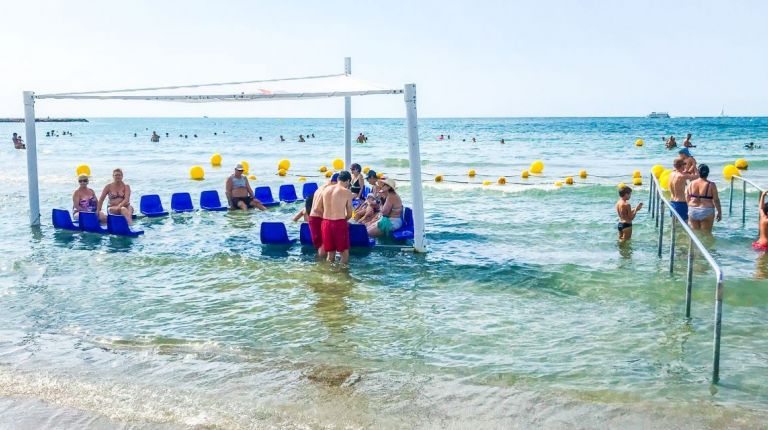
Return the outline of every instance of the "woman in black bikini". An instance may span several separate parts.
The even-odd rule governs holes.
[[[353,163],[350,167],[352,178],[350,188],[350,190],[353,194],[353,199],[362,199],[362,192],[365,186],[365,181],[363,176],[361,172],[361,167],[358,163]]]
[[[132,223],[133,208],[130,205],[131,189],[129,185],[123,182],[123,171],[119,168],[113,170],[113,182],[105,186],[98,201],[97,207],[99,214],[106,198],[108,198],[108,204],[107,213],[114,215],[123,215],[126,219],[129,225]]]

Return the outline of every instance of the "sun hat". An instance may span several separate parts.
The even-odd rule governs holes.
[[[689,157],[691,157],[691,154],[688,148],[684,148],[680,150],[679,149],[679,154],[683,154]]]
[[[396,191],[397,187],[396,182],[393,178],[385,178],[380,180],[381,183],[386,185],[390,187],[391,189]]]
[[[244,171],[243,165],[242,164],[238,164],[235,166],[235,170]]]

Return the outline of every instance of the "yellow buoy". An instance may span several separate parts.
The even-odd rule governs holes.
[[[565,183],[568,185],[572,185],[574,184],[574,180],[573,177],[570,176],[565,178]]]
[[[521,173],[521,177],[524,178],[524,179],[529,177],[529,173],[528,170],[523,170]]]
[[[492,181],[488,180],[484,180],[483,183],[484,186],[487,186],[492,184]]]
[[[642,178],[640,177],[636,177],[634,178],[633,179],[633,185],[638,186],[642,185]]]
[[[329,169],[325,166],[321,166],[319,169],[320,172],[327,172],[328,170]]]
[[[476,176],[476,172],[475,169],[470,169],[468,172],[468,176],[470,177],[474,177]]]
[[[384,173],[383,172],[379,172],[378,174],[377,172],[377,178],[380,179],[384,177]]]
[[[627,185],[623,182],[619,182],[621,183],[617,184],[617,188],[620,189],[626,186]]]
[[[215,153],[211,156],[210,160],[210,164],[213,166],[221,166],[222,162],[222,157],[219,153]]]
[[[640,147],[644,145],[644,143],[643,139],[637,139],[635,142],[635,146]]]
[[[281,176],[286,176],[286,170],[281,168],[281,169],[278,170],[278,175]]]
[[[737,159],[734,164],[737,169],[744,170],[748,169],[748,162],[744,159]]]
[[[441,175],[436,175],[434,179],[435,182],[442,182],[443,178],[443,176]]]
[[[531,173],[538,174],[542,173],[544,168],[544,163],[540,160],[536,160],[531,164],[530,169],[529,169]]]
[[[249,181],[250,180],[254,180],[255,181],[257,179],[255,175],[252,175],[248,176]]]
[[[365,166],[362,171],[365,175],[366,174],[370,171],[370,167],[369,166]]]
[[[733,176],[740,176],[740,172],[739,169],[734,166],[729,164],[725,166],[723,170],[723,174],[726,180],[730,181]]]
[[[554,184],[555,187],[562,187],[563,183],[560,181],[555,181]]]
[[[335,170],[342,170],[344,167],[344,161],[338,158],[333,160],[332,165]]]
[[[506,184],[506,178],[503,176],[502,176],[498,178],[497,182],[499,185],[503,185]]]
[[[661,174],[659,178],[659,184],[662,190],[667,191],[669,190],[669,181],[671,177],[672,171],[671,169],[665,169]]]
[[[664,167],[661,165],[657,165],[659,164],[652,166],[651,170],[654,176],[658,179],[664,170]]]
[[[204,178],[204,170],[202,166],[192,166],[190,169],[190,178],[194,180],[203,180]]]
[[[302,176],[301,175],[298,179],[299,182],[304,182],[306,181],[306,177]]]
[[[291,164],[289,160],[285,159],[281,160],[280,160],[278,164],[278,169],[287,170],[285,171],[289,170]]]
[[[325,176],[326,178],[330,178],[333,174],[333,172],[329,170],[325,172]]]
[[[90,167],[86,164],[81,164],[76,167],[76,176],[84,175],[89,176],[91,175]]]
[[[243,169],[243,174],[248,175],[249,171],[249,163],[246,161],[241,161],[240,164],[242,165]]]
[[[583,169],[579,171],[579,174],[580,178],[585,179],[586,179],[588,175],[586,170],[583,170]]]
[[[641,178],[642,176],[641,171],[639,170],[634,170],[633,174],[633,178]]]

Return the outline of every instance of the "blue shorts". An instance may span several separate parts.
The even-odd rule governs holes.
[[[669,203],[671,203],[672,207],[680,216],[687,224],[688,221],[688,206],[687,202],[679,202],[673,201]]]

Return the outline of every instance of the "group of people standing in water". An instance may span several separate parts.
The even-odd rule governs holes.
[[[722,210],[717,185],[708,179],[710,168],[705,164],[698,165],[687,146],[678,152],[679,156],[673,162],[674,169],[669,178],[670,201],[673,211],[694,230],[699,230],[711,235],[714,223],[722,220]],[[624,241],[631,238],[632,230],[632,221],[644,204],[640,203],[633,209],[629,203],[632,192],[631,188],[624,186],[619,191],[619,200],[616,205],[616,210],[619,217],[618,230],[619,241]],[[767,193],[763,192],[758,202],[759,222],[758,226],[759,232],[758,240],[753,243],[754,248],[761,251],[768,251],[768,204],[766,200]]]

